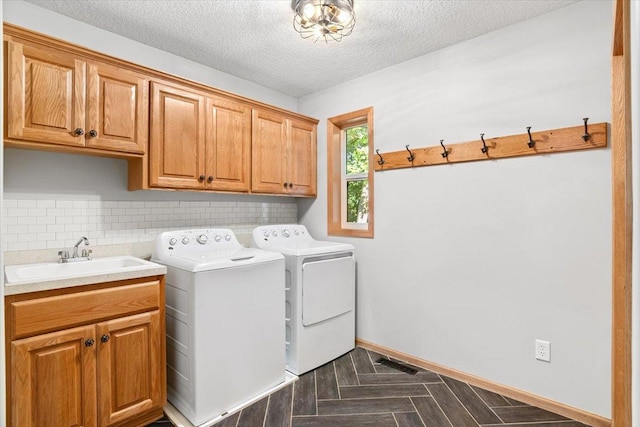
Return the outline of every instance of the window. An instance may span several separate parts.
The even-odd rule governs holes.
[[[327,123],[328,181],[328,234],[358,237],[373,237],[373,148],[373,107],[330,118]]]

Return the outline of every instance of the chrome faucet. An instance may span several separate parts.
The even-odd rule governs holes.
[[[78,248],[80,244],[84,242],[85,246],[87,246],[90,244],[89,240],[85,237],[84,236],[80,238],[80,240],[74,245],[73,252],[73,258],[77,258],[78,256]],[[84,253],[83,256],[85,256]]]
[[[82,254],[80,257],[78,254],[78,248],[84,241],[84,245],[87,246],[90,244],[89,240],[84,236],[73,246],[73,252],[72,257],[69,257],[69,251],[64,250],[57,253],[60,257],[60,262],[63,263],[81,261],[89,261],[92,259],[91,256],[92,251],[87,249],[86,248],[82,250]]]

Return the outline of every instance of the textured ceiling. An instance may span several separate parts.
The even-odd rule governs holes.
[[[575,2],[574,0],[354,0],[357,20],[353,34],[338,43],[326,43],[302,39],[292,28],[291,0],[28,0],[31,3],[89,24],[276,90],[297,98],[483,34],[551,11]]]

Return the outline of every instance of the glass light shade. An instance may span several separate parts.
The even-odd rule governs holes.
[[[340,42],[343,37],[351,34],[355,25],[355,13],[353,7],[353,0],[296,0],[295,7],[295,14],[293,22],[294,29],[300,34],[302,38],[314,38],[314,43],[323,38],[326,43],[331,40]]]
[[[316,10],[316,9],[313,4],[309,3],[308,3],[304,6],[303,11],[303,13],[304,17],[308,20],[312,19],[315,14]]]

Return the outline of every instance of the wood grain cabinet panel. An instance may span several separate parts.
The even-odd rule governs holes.
[[[151,186],[163,188],[204,189],[210,190],[244,192],[249,191],[251,144],[251,108],[243,103],[220,97],[208,96],[204,93],[194,91],[188,88],[151,82],[151,122],[149,164],[149,182]]]
[[[6,313],[14,319],[8,332],[15,338],[19,338],[74,327],[91,321],[95,322],[111,318],[159,308],[161,301],[159,281],[151,281],[90,291],[37,298],[13,302],[7,305]]]
[[[251,154],[251,108],[246,104],[219,97],[208,97],[207,102],[206,171],[207,179],[205,188],[215,190],[245,192],[249,191],[250,182]]]
[[[316,196],[316,153],[317,149],[316,136],[316,125],[306,122],[295,120],[288,120],[288,124],[289,146],[287,158],[287,166],[289,181],[293,185],[289,189],[289,193],[297,195],[312,196]]]
[[[150,189],[202,190],[312,197],[316,195],[316,144],[317,120],[194,82],[124,61],[5,23],[4,27],[5,57],[5,146],[124,158],[128,161],[128,190]]]
[[[75,130],[84,128],[85,118],[85,107],[86,63],[66,53],[52,49],[39,48],[9,41],[6,43],[7,73],[6,79],[7,102],[7,137],[22,140],[72,146],[84,146],[84,139],[75,134]]]
[[[286,118],[280,115],[253,109],[252,134],[252,191],[263,193],[285,193],[287,143],[286,134]]]
[[[29,427],[51,426],[68,427],[74,426],[96,427],[96,376],[95,331],[93,326],[86,326],[15,341],[11,344],[11,354],[13,365],[11,370],[12,398],[11,406],[12,412],[12,426]]]
[[[163,349],[159,337],[161,332],[159,311],[155,311],[97,324],[98,350],[98,361],[100,385],[99,390],[98,418],[101,426],[108,426],[136,416],[154,407],[163,406],[163,360],[161,356]]]
[[[148,80],[142,75],[107,64],[95,63],[89,63],[88,67],[87,122],[87,132],[86,145],[90,147],[118,151],[143,154],[146,150],[148,130]]]
[[[148,80],[141,74],[106,64],[86,60],[54,48],[34,46],[13,41],[6,41],[7,57],[7,138],[12,140],[29,141],[47,145],[57,145],[94,148],[109,151],[142,154],[146,151],[148,128]]]
[[[149,160],[149,184],[154,187],[200,189],[204,187],[205,151],[205,97],[200,93],[156,82],[151,82],[151,110]]]
[[[5,296],[7,357],[8,367],[7,410],[10,427],[108,427],[139,427],[161,418],[166,400],[166,369],[164,276],[125,281],[17,295]],[[53,327],[45,323],[47,315]]]
[[[253,114],[252,163],[252,191],[259,193],[281,194],[301,196],[316,196],[316,146],[316,125],[312,123],[294,119],[281,115],[254,109]]]

